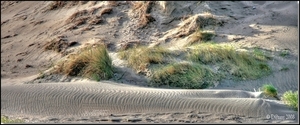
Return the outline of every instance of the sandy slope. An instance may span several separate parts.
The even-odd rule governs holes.
[[[152,22],[142,29],[136,27],[139,21],[131,10],[131,2],[119,2],[119,5],[112,5],[107,2],[80,2],[73,4],[69,4],[55,10],[48,10],[52,1],[26,2],[15,2],[1,1],[1,115],[8,115],[12,117],[21,117],[29,122],[64,122],[79,123],[102,122],[132,122],[151,123],[158,122],[163,123],[171,122],[176,123],[180,122],[221,123],[232,123],[248,122],[252,123],[263,122],[299,122],[286,120],[287,117],[271,117],[274,119],[264,119],[266,115],[270,114],[282,116],[293,112],[277,102],[245,97],[234,98],[225,94],[221,89],[236,90],[246,90],[249,95],[251,90],[259,87],[264,83],[271,83],[278,88],[279,95],[288,90],[298,90],[298,57],[299,53],[298,6],[297,2],[274,2],[270,1],[254,2],[234,2],[230,1],[218,2],[209,1],[205,2],[167,2],[164,9],[156,3],[150,13],[156,21]],[[29,81],[36,77],[38,73],[46,69],[53,63],[74,50],[87,44],[93,44],[99,42],[103,42],[109,45],[111,55],[127,44],[159,44],[167,46],[180,45],[175,38],[166,39],[168,35],[172,36],[177,26],[186,15],[192,16],[204,12],[210,12],[224,22],[223,26],[204,27],[208,30],[213,30],[218,35],[213,39],[220,43],[229,43],[235,46],[246,47],[258,46],[271,51],[274,58],[270,63],[274,74],[258,80],[236,82],[228,80],[221,81],[214,92],[221,93],[222,97],[209,93],[199,97],[192,94],[189,98],[178,90],[160,90],[144,88],[132,89],[136,87],[125,88],[117,87],[113,96],[96,96],[100,93],[109,94],[113,83],[109,83],[105,86],[95,86],[96,83],[72,85],[57,83],[45,84],[23,85],[23,81]],[[82,106],[91,109],[71,110],[80,108],[81,101],[71,100],[76,97],[83,102],[104,101],[95,105],[107,103],[117,104],[128,99],[130,104],[138,103],[144,96],[145,100],[141,102],[141,109],[147,108],[147,110],[138,110],[133,107],[121,108],[122,104],[118,107],[106,106],[112,110],[107,114],[90,114],[86,116],[76,116],[75,114],[93,110],[93,105]],[[77,42],[76,46],[68,46],[63,53],[59,53],[51,51],[46,51],[42,48],[50,40],[55,38],[65,39],[68,43]],[[132,72],[124,75],[123,83],[145,86],[143,79]],[[278,56],[284,48],[291,53],[286,57]],[[81,16],[70,21],[72,13],[83,12]],[[67,117],[48,115],[52,112],[71,115]],[[123,65],[120,60],[114,59],[114,64],[122,69]],[[59,76],[41,82],[61,81]],[[50,105],[60,105],[59,103],[67,104],[57,108],[44,108]],[[87,22],[79,25],[76,19],[84,18]],[[28,109],[20,116],[20,110],[24,104]],[[111,13],[102,13],[105,8],[113,8]],[[135,95],[136,92],[147,93],[141,96]],[[289,71],[279,71],[284,67],[288,67]],[[38,102],[38,100],[47,100],[48,103]],[[233,96],[240,96],[243,92],[239,92]],[[122,91],[128,94],[127,96],[122,96]],[[150,103],[154,103],[151,108],[147,107]],[[158,100],[152,102],[146,98]],[[32,114],[40,112],[37,117]],[[33,98],[30,95],[40,95]],[[75,89],[77,93],[71,94]],[[94,23],[100,20],[99,24]],[[229,108],[234,106],[238,108]]]

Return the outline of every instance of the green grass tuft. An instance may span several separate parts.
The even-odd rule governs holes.
[[[262,61],[267,61],[268,59],[272,59],[272,57],[269,57],[271,56],[265,54],[262,50],[257,47],[255,47],[253,53],[254,56],[257,60]]]
[[[271,97],[277,97],[277,93],[278,95],[277,90],[273,85],[269,84],[265,84],[262,86],[262,90],[265,95]]]
[[[178,50],[181,52],[172,51],[158,46],[149,48],[145,46],[140,46],[119,52],[118,56],[122,59],[126,60],[129,66],[139,73],[143,72],[150,80],[149,84],[156,87],[161,86],[165,86],[195,89],[199,89],[208,87],[222,78],[229,76],[234,78],[237,80],[248,80],[257,79],[270,74],[271,70],[267,63],[270,58],[266,56],[264,52],[258,49],[251,51],[237,51],[234,47],[227,45],[223,45],[207,42],[193,45],[188,48],[183,50]],[[178,60],[183,60],[192,63],[178,63]]]
[[[260,78],[263,76],[270,75],[271,71],[270,67],[268,66],[266,62],[267,58],[265,58],[263,54],[258,52],[252,53],[245,51],[236,51],[232,46],[226,45],[222,45],[211,43],[202,43],[198,45],[197,45],[195,49],[191,51],[188,55],[188,59],[197,62],[208,65],[216,65],[216,64],[220,65],[220,70],[227,72],[239,79],[247,80],[248,79],[255,79]]]
[[[128,61],[128,65],[137,71],[145,71],[148,67],[149,69],[150,64],[161,64],[167,61],[166,58],[166,56],[170,55],[172,53],[170,51],[164,48],[160,47],[153,47],[149,48],[144,46],[141,46],[137,48],[132,48],[125,51],[122,51],[119,53],[118,54],[121,59],[124,59]]]
[[[165,85],[173,87],[178,87],[186,89],[201,89],[206,88],[212,85],[214,81],[217,81],[220,77],[207,68],[206,68],[200,64],[180,63],[176,63],[174,64],[170,64],[164,67],[161,67],[157,68],[155,73],[151,76],[150,85],[155,87]]]
[[[298,110],[298,91],[296,91],[293,93],[292,91],[288,91],[284,93],[282,97],[282,99],[284,102],[286,104],[291,107],[296,111]]]
[[[110,78],[112,78],[114,69],[112,65],[112,61],[108,54],[106,47],[103,45],[98,45],[100,46],[92,47],[88,47],[83,50],[80,54],[71,56],[68,60],[59,64],[58,63],[58,68],[56,68],[56,72],[65,74],[71,76],[82,76],[95,80],[99,81],[100,80],[106,80]]]

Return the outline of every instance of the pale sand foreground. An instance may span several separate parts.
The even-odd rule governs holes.
[[[234,115],[249,118],[254,118],[264,120],[269,120],[267,115],[273,115],[284,116],[287,114],[293,114],[297,119],[297,112],[293,111],[277,101],[273,101],[254,97],[257,96],[252,92],[236,90],[201,90],[167,89],[147,88],[118,84],[106,81],[108,82],[92,83],[81,82],[67,83],[56,83],[34,84],[7,86],[1,86],[1,104],[2,114],[18,116],[51,117],[58,119],[74,117],[78,117],[82,118],[89,117],[102,117],[109,116],[112,114],[136,114],[171,113],[179,113],[193,112],[206,113],[210,115],[217,114],[223,114],[223,116],[229,116]],[[273,120],[285,121],[289,119],[278,119],[274,118]],[[289,122],[298,122],[293,119]]]

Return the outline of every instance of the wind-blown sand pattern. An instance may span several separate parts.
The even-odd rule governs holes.
[[[260,92],[253,92],[254,87],[257,91],[264,83],[272,83],[278,90],[279,96],[288,90],[297,91],[299,82],[298,73],[299,38],[298,19],[299,5],[294,1],[221,1],[217,2],[211,1],[179,1],[175,2],[169,1],[154,3],[149,11],[151,20],[146,27],[139,29],[138,25],[141,21],[132,10],[134,3],[127,1],[107,2],[99,1],[58,3],[58,7],[52,6],[53,1],[1,1],[1,114],[13,118],[23,119],[27,123],[158,123],[298,123],[298,112],[291,110],[281,101],[263,98]],[[185,44],[185,39],[176,36],[189,35],[203,15],[210,15],[217,19],[217,25],[203,27],[203,30],[215,31],[216,36],[212,39],[217,43],[227,43],[234,46],[251,48],[256,46],[264,49],[272,54],[273,59],[267,63],[272,67],[272,74],[257,80],[239,81],[234,81],[226,79],[219,82],[214,88],[199,90],[154,88],[146,87],[145,79],[124,67],[124,63],[114,55],[118,50],[124,47],[137,44],[146,45],[159,45],[176,48]],[[96,44],[100,42],[108,45],[109,53],[113,60],[114,66],[127,72],[120,80],[114,81],[113,80],[97,82],[72,79],[62,79],[59,75],[47,76],[43,79],[35,79],[41,71],[48,69],[52,62],[56,62],[70,53],[88,44]],[[46,42],[55,38],[64,40],[69,46],[62,46],[60,53],[52,51],[45,51],[43,48]],[[279,55],[282,50],[288,51],[290,55],[284,56]],[[285,68],[289,70],[280,71]]]
[[[1,86],[1,101],[2,113],[9,114],[17,114],[21,116],[23,114],[41,116],[91,116],[128,113],[150,113],[179,112],[196,111],[201,112],[220,113],[233,114],[243,116],[258,118],[263,118],[267,119],[267,116],[271,114],[276,114],[283,117],[286,114],[292,114],[297,115],[297,113],[291,110],[279,102],[256,98],[253,92],[250,92],[238,90],[200,90],[168,89],[146,88],[127,85],[119,85],[108,82],[92,83],[75,83],[58,83],[36,84],[32,84],[9,86]]]

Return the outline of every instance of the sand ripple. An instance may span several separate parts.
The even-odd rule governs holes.
[[[294,113],[285,106],[275,101],[271,101],[259,98],[254,98],[253,93],[247,91],[235,90],[203,90],[165,89],[146,88],[126,85],[119,85],[106,82],[100,83],[57,83],[35,84],[31,84],[8,86],[1,86],[1,110],[2,114],[11,114],[49,116],[78,116],[105,115],[115,113],[140,113],[163,112],[194,111],[233,114],[251,117],[265,117],[269,114],[281,114]]]

